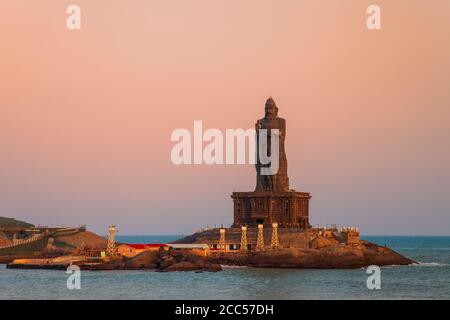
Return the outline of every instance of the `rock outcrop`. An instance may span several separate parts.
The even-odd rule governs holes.
[[[153,270],[162,272],[179,271],[203,271],[216,272],[222,270],[221,266],[204,257],[186,252],[158,251],[145,251],[140,254],[130,259],[126,258],[117,258],[98,264],[92,264],[80,263],[80,268],[86,270]]]
[[[256,267],[287,268],[339,269],[349,269],[366,267],[370,265],[384,266],[389,265],[409,265],[415,262],[405,257],[386,247],[381,247],[366,241],[362,241],[358,244],[354,245],[334,245],[322,247],[319,249],[310,249],[292,248],[276,250],[270,250],[245,254],[218,254],[210,258],[212,263],[218,263],[224,265],[232,265]]]
[[[386,247],[379,246],[367,241],[359,240],[351,244],[344,244],[336,236],[322,236],[312,231],[308,231],[292,228],[280,228],[278,232],[280,244],[282,248],[277,250],[251,251],[244,253],[230,251],[225,253],[213,252],[208,259],[213,263],[225,265],[232,265],[258,267],[289,268],[313,268],[317,269],[330,268],[342,269],[349,268],[359,268],[374,265],[382,266],[389,265],[407,265],[415,262]],[[219,235],[218,228],[195,233],[177,241],[185,243],[218,243]],[[230,243],[240,243],[241,230],[235,228],[226,228],[226,240]],[[248,229],[247,235],[249,243],[256,243],[256,231]],[[266,247],[270,248],[271,230],[267,228],[264,235],[266,242]]]

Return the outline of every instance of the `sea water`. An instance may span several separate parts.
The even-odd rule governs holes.
[[[81,289],[69,290],[67,286],[68,274],[64,271],[42,270],[22,270],[6,269],[5,265],[0,265],[0,299],[218,299],[397,299],[450,299],[450,237],[377,236],[367,236],[363,238],[381,245],[386,245],[418,263],[410,266],[390,266],[381,268],[381,290],[368,290],[366,283],[368,276],[365,269],[347,270],[279,269],[225,267],[222,272],[212,273],[179,272],[165,273],[150,271],[81,271]],[[164,243],[181,237],[175,236],[119,236],[117,241],[133,243]]]

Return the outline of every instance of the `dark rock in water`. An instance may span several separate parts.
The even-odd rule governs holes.
[[[156,268],[157,265],[159,261],[159,258],[157,252],[151,251],[145,251],[140,254],[136,256],[125,262],[125,264],[124,268],[127,269],[149,269]]]
[[[185,260],[201,267],[205,267],[206,262],[204,257],[198,255],[192,254],[188,254],[185,258]]]
[[[184,253],[182,252],[172,252],[171,254],[175,260],[177,264],[178,263],[184,261],[186,257]]]
[[[222,271],[222,268],[220,264],[209,264],[208,266],[207,264],[204,270],[210,272],[217,272]]]
[[[210,266],[204,257],[184,251],[166,251],[160,252],[146,251],[126,261],[122,264],[122,269],[132,270],[141,269],[149,269],[162,272],[173,271],[198,271],[200,270],[217,271],[221,270],[220,266]]]
[[[172,265],[177,263],[174,257],[165,255],[163,256],[162,256],[160,261],[158,263],[159,268],[161,269],[165,269]]]
[[[173,264],[167,268],[166,267],[166,271],[192,271],[201,270],[202,268],[202,267],[198,265],[188,261],[185,261],[181,262]]]

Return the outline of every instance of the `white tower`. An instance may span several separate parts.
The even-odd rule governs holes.
[[[247,251],[247,228],[246,226],[242,226],[241,228],[242,232],[241,235],[241,239],[240,250],[243,251]]]
[[[107,255],[110,256],[115,256],[117,252],[116,250],[115,237],[115,236],[118,231],[115,225],[110,225],[108,229],[108,233],[107,250]]]
[[[225,251],[226,247],[225,236],[225,228],[221,228],[220,231],[219,248],[219,250]]]
[[[272,225],[272,231],[271,248],[273,249],[277,249],[279,248],[278,231],[278,225],[275,221]]]
[[[258,224],[258,228],[257,241],[256,250],[259,251],[263,251],[264,249],[264,243],[263,228],[263,224]]]

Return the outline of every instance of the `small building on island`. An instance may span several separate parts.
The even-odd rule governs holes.
[[[359,228],[351,227],[347,227],[345,228],[341,228],[340,231],[341,242],[345,244],[356,244],[360,242],[360,233],[358,229]]]

